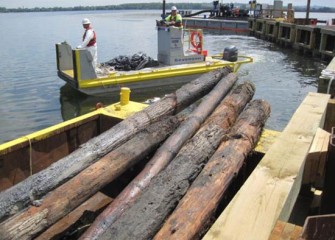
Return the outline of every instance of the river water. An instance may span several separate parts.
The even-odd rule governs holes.
[[[83,31],[81,23],[82,18],[87,17],[91,20],[97,33],[98,49],[98,62],[104,62],[120,55],[132,55],[141,51],[154,58],[157,58],[157,38],[155,26],[155,20],[160,18],[160,11],[128,11],[60,12],[36,13],[20,13],[0,14],[3,36],[1,41],[0,56],[0,143],[2,143],[86,113],[93,110],[97,102],[108,104],[118,101],[118,96],[94,97],[88,96],[78,93],[58,78],[56,70],[55,43],[66,41],[74,47],[79,45]],[[271,43],[248,36],[226,35],[218,35],[206,33],[204,47],[211,54],[222,52],[225,47],[235,45],[239,50],[240,54],[254,57],[254,63],[242,66],[238,73],[239,81],[250,80],[256,84],[256,93],[254,98],[261,98],[266,100],[271,104],[272,114],[266,125],[267,128],[280,131],[284,128],[294,112],[308,92],[317,92],[317,80],[326,63],[317,58],[303,56],[292,50],[283,49]],[[161,97],[174,90],[176,86],[170,88],[158,89],[151,93],[132,92],[130,100],[143,101],[148,98]]]

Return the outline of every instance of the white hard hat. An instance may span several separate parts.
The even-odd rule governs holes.
[[[171,11],[176,11],[177,9],[177,7],[176,6],[172,6],[171,9]]]
[[[83,26],[85,24],[90,24],[91,23],[89,19],[88,18],[84,18],[82,21]]]

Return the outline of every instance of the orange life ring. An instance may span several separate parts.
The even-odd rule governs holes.
[[[193,47],[198,51],[196,52],[201,52],[202,48],[202,35],[201,33],[196,31],[192,31],[191,34],[191,43]]]

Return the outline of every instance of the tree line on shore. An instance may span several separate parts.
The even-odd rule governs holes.
[[[0,7],[0,12],[35,12],[58,11],[81,11],[104,10],[158,10],[162,9],[162,3],[130,3],[128,4],[113,5],[99,6],[86,6],[64,7],[51,7],[45,8],[47,7],[24,8],[25,7],[19,8],[14,8],[10,9],[2,7]],[[208,9],[212,8],[212,4],[192,3],[179,3],[178,6],[179,9],[204,9],[204,8]],[[166,4],[166,9],[170,9],[172,6],[172,4]]]
[[[86,6],[64,7],[43,7],[27,8],[23,7],[15,8],[10,8],[0,7],[0,13],[21,12],[42,12],[65,11],[83,11],[106,10],[158,10],[162,9],[162,3],[130,3],[126,4],[115,5],[97,6]],[[195,10],[212,9],[213,7],[212,3],[178,3],[178,9],[191,9]],[[312,12],[335,12],[335,8],[325,7],[314,7],[312,6],[310,10]],[[303,6],[297,6],[293,8],[297,12],[305,12],[307,7]],[[173,4],[175,3],[166,4],[166,9],[170,9]]]

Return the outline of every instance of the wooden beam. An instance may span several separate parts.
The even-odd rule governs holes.
[[[329,143],[330,133],[318,127],[312,144],[305,162],[303,178],[302,183],[303,185],[307,185],[311,184],[313,185],[317,184],[321,188],[322,179],[324,178],[325,166],[328,148]]]
[[[278,219],[283,221],[287,221],[295,202],[300,189],[304,161],[308,152],[316,131],[319,126],[323,127],[324,117],[330,95],[315,93],[309,93],[297,110],[286,127],[239,191],[205,236],[205,240],[215,239],[262,240],[268,239]]]

